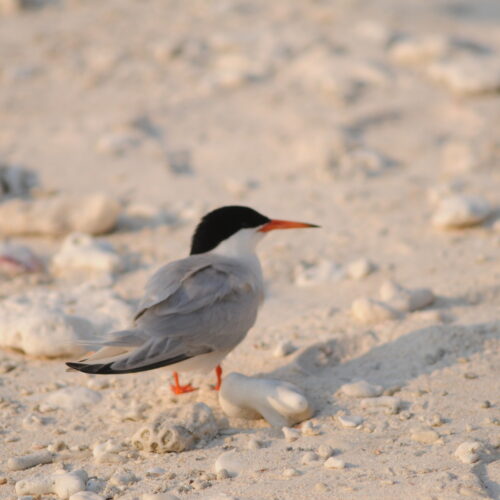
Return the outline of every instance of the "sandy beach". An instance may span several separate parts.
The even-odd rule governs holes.
[[[500,4],[494,0],[411,0],[267,1],[79,0],[41,1],[0,0],[0,499],[18,500],[182,500],[425,499],[500,498]],[[308,221],[322,228],[270,233],[259,246],[267,297],[247,338],[223,361],[224,372],[292,383],[308,401],[314,416],[287,426],[226,415],[219,403],[214,374],[182,375],[199,390],[178,396],[170,393],[170,372],[164,369],[119,376],[93,376],[66,370],[65,363],[86,353],[85,339],[130,325],[149,276],[164,263],[188,256],[192,233],[201,216],[218,206],[249,205],[272,218]],[[166,426],[194,419],[183,451],[150,450],[140,430],[155,436],[154,419]]]

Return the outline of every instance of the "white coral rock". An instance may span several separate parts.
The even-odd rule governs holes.
[[[388,320],[395,319],[397,316],[396,312],[385,303],[372,299],[361,297],[354,301],[351,307],[351,312],[354,318],[361,323],[365,324],[376,323]]]
[[[479,442],[475,441],[467,441],[460,444],[457,448],[454,454],[460,461],[466,464],[471,464],[479,461],[480,456],[479,454],[483,445]]]
[[[138,430],[132,439],[133,446],[140,450],[144,450],[157,453],[174,452],[179,452],[191,449],[201,440],[207,441],[213,438],[218,432],[218,426],[211,409],[203,403],[173,408],[160,414],[148,425]]]
[[[492,211],[491,207],[488,202],[481,198],[468,196],[456,195],[445,198],[440,201],[432,218],[432,224],[436,227],[446,229],[454,229],[467,227],[477,225],[484,221],[490,215]]]
[[[387,281],[380,287],[380,298],[392,308],[402,312],[412,312],[426,307],[434,302],[435,297],[432,291],[428,288],[408,289],[392,281]]]
[[[305,395],[295,386],[289,383],[277,380],[250,377],[237,373],[231,373],[224,378],[219,395],[219,402],[224,412],[229,416],[250,419],[254,419],[262,417],[274,427],[288,427],[312,417],[313,410]]]
[[[67,500],[73,495],[84,490],[88,478],[87,474],[83,469],[71,472],[59,471],[49,476],[38,476],[18,481],[15,486],[16,493],[19,495],[37,495],[54,494],[63,500]]]
[[[363,380],[360,381],[354,382],[342,385],[338,391],[350,397],[364,398],[371,397],[376,397],[381,395],[383,391],[383,386],[371,384]]]
[[[95,235],[108,232],[114,228],[117,222],[120,206],[116,200],[103,194],[95,194],[82,197],[70,197],[60,196],[44,199],[35,199],[31,200],[17,199],[8,200],[0,205],[0,234],[13,236],[32,235],[58,236],[74,232],[81,232]]]
[[[93,239],[90,235],[81,233],[72,233],[66,237],[58,253],[55,254],[52,260],[52,271],[58,274],[63,274],[76,271],[87,272],[103,272],[112,273],[121,270],[122,266],[122,260],[111,245],[104,241],[97,240]]]
[[[355,280],[359,280],[367,276],[372,273],[375,269],[375,265],[369,260],[365,258],[361,258],[356,260],[349,263],[346,269],[346,273],[348,277]]]
[[[44,357],[60,357],[79,356],[88,350],[82,343],[92,344],[92,340],[109,330],[124,328],[130,319],[132,312],[130,307],[108,290],[98,290],[80,287],[59,292],[51,291],[41,288],[10,297],[0,303],[0,346],[15,349],[30,355]]]

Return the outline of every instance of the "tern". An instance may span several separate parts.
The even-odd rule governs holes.
[[[180,385],[178,372],[191,371],[207,372],[215,368],[217,379],[216,390],[220,389],[222,378],[221,360],[241,342],[254,324],[264,296],[264,285],[261,265],[256,253],[256,245],[269,232],[275,230],[319,227],[313,224],[271,219],[248,207],[240,206],[225,206],[212,211],[203,217],[197,226],[192,238],[190,256],[164,265],[149,279],[132,326],[128,329],[109,333],[94,343],[102,347],[86,359],[66,363],[70,368],[91,374],[126,374],[167,367],[173,371],[174,384],[170,387],[176,395],[196,390],[191,384]]]

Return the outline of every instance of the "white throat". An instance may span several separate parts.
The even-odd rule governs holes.
[[[246,260],[252,257],[257,259],[256,252],[256,247],[265,234],[257,231],[253,228],[242,229],[227,239],[223,241],[215,248],[210,252],[215,254],[242,260]]]

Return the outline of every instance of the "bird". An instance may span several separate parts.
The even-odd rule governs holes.
[[[174,382],[170,387],[174,394],[181,394],[197,390],[191,384],[181,385],[178,372],[191,371],[208,372],[215,368],[217,382],[214,388],[219,391],[222,381],[221,362],[244,338],[255,322],[264,297],[264,283],[262,269],[255,248],[267,233],[276,230],[320,227],[314,224],[268,218],[255,210],[244,206],[223,206],[204,215],[194,231],[189,256],[169,263],[157,270],[146,283],[144,294],[130,328],[108,333],[92,343],[100,348],[84,360],[65,363],[69,368],[90,374],[120,374],[135,373],[167,366],[172,372]]]

